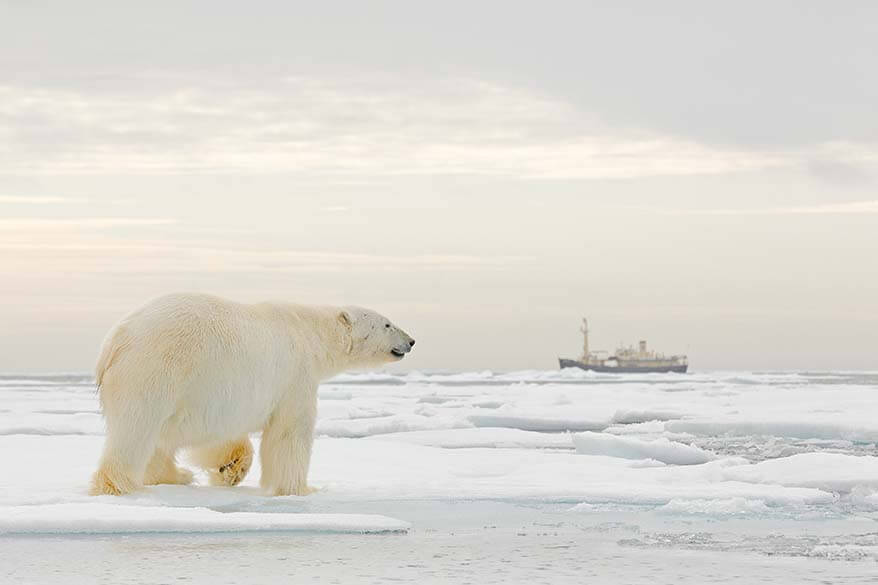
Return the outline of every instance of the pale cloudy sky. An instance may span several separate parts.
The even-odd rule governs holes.
[[[0,1],[0,371],[89,370],[104,332],[117,319],[152,296],[178,290],[207,291],[245,301],[271,298],[368,305],[384,312],[418,339],[418,350],[398,368],[511,369],[556,367],[555,357],[579,354],[579,317],[591,317],[593,347],[611,349],[619,342],[646,338],[666,352],[687,352],[695,369],[878,368],[878,97],[877,5],[867,2],[590,2],[516,3],[502,2],[153,2],[149,3]]]

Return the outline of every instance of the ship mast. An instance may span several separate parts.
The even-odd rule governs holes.
[[[585,363],[589,363],[590,354],[589,349],[588,325],[587,318],[582,318],[582,324],[581,331],[583,334],[583,352],[582,361]]]

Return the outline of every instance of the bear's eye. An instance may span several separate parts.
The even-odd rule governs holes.
[[[385,325],[385,328],[389,328],[390,326],[389,322],[388,324],[387,322]]]

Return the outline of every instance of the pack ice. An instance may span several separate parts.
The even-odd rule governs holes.
[[[308,498],[263,496],[258,489],[258,463],[240,487],[212,489],[200,475],[193,486],[153,486],[125,497],[87,497],[87,485],[100,453],[103,425],[92,380],[86,375],[0,376],[0,533],[54,533],[278,531],[371,532],[406,531],[410,526],[406,519],[384,515],[332,512],[337,506],[349,512],[363,502],[386,501],[388,511],[401,500],[491,500],[564,503],[573,515],[618,506],[636,506],[664,514],[727,517],[778,515],[788,517],[817,513],[874,517],[878,510],[878,417],[878,374],[710,373],[618,376],[566,370],[505,373],[345,374],[320,387],[319,416],[310,482],[321,490]]]

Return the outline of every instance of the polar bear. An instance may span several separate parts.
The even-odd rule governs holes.
[[[103,454],[92,480],[90,494],[124,494],[152,483],[188,484],[193,474],[176,466],[175,453],[182,448],[190,448],[193,461],[208,472],[212,484],[234,486],[246,476],[254,453],[247,433],[261,430],[261,487],[271,495],[310,494],[307,480],[316,416],[318,382],[350,368],[372,366],[402,359],[413,347],[416,341],[384,317],[371,310],[355,307],[308,306],[277,302],[246,305],[203,294],[174,294],[153,300],[118,323],[107,335],[95,370],[107,431]]]

